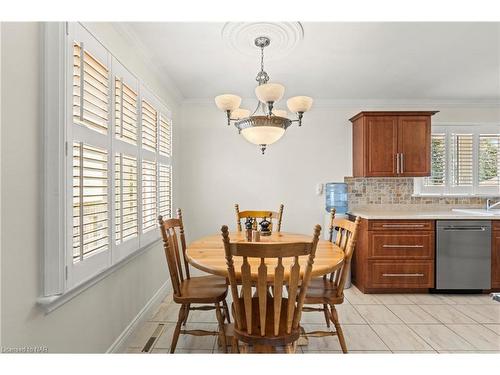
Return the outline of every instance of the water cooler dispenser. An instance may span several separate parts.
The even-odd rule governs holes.
[[[325,206],[326,212],[325,217],[325,221],[323,233],[326,240],[329,236],[330,212],[333,207],[336,211],[335,218],[347,218],[348,203],[347,194],[347,184],[341,183],[331,182],[333,183],[326,183],[325,190]],[[349,288],[351,284],[350,272],[346,281],[345,288]],[[336,234],[334,230],[334,239]]]

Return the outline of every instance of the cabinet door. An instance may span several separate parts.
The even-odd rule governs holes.
[[[366,124],[366,141],[367,145],[366,176],[378,177],[387,177],[396,176],[397,133],[398,123],[398,118],[395,116],[369,116],[365,118]]]
[[[494,229],[492,232],[492,256],[491,260],[492,266],[491,273],[492,281],[491,279],[492,288],[499,289],[500,287],[500,222],[494,221]]]
[[[426,176],[430,176],[430,165],[431,127],[430,116],[400,116],[398,119],[398,151],[401,155],[400,168],[400,176],[415,177]]]

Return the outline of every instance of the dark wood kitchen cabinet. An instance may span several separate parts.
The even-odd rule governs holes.
[[[431,220],[373,220],[361,219],[358,231],[358,238],[353,257],[352,268],[353,283],[364,293],[426,291],[434,286],[435,246],[435,222]]]
[[[414,112],[399,111],[395,112],[361,112],[350,119],[353,125],[353,177],[414,177],[429,176],[431,171],[430,149],[431,145],[431,117],[438,111],[420,111]]]
[[[500,288],[500,221],[492,221],[492,252],[491,263],[492,261],[491,277],[492,289],[499,290]]]

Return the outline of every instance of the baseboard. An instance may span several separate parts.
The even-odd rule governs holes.
[[[106,353],[123,353],[125,350],[125,344],[127,340],[134,330],[140,326],[144,321],[148,319],[153,312],[160,304],[164,299],[170,290],[170,283],[171,282],[167,281],[159,288],[151,298],[127,326],[108,349],[107,349]]]

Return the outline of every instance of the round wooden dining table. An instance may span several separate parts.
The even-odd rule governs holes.
[[[194,267],[211,274],[228,277],[224,247],[221,234],[217,234],[201,238],[189,244],[186,250],[187,261]],[[343,264],[344,258],[344,252],[336,245],[331,242],[324,240],[319,240],[317,247],[312,272],[313,277],[321,276],[335,271]],[[274,232],[269,236],[261,236],[260,242],[312,242],[312,236],[283,232]],[[246,242],[245,232],[231,232],[229,236],[231,242]],[[249,262],[252,270],[252,276],[256,276],[258,265],[260,262],[260,258],[249,258]],[[238,277],[242,262],[242,257],[233,257],[235,269]],[[285,279],[287,276],[288,270],[293,258],[283,259],[283,265],[285,268]],[[307,256],[301,256],[299,261],[302,271],[305,267],[307,260]],[[267,265],[273,267],[271,263]],[[268,260],[270,263],[274,260]]]

